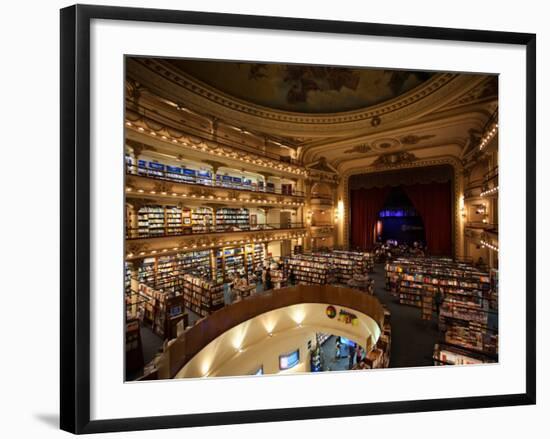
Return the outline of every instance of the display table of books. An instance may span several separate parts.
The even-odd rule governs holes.
[[[370,295],[374,295],[374,280],[365,275],[355,274],[347,283],[347,287],[358,289],[365,292],[369,293]]]
[[[235,298],[236,301],[249,296],[253,294],[254,293],[256,289],[256,285],[254,284],[249,284],[245,285],[239,285],[235,286],[232,288]]]

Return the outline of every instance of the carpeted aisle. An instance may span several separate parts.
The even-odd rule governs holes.
[[[385,288],[384,264],[376,264],[374,273],[369,274],[375,280],[375,294],[383,304],[387,306],[391,313],[392,337],[392,345],[390,367],[433,366],[432,356],[434,344],[441,339],[441,334],[438,330],[435,318],[431,321],[422,320],[420,308],[399,304],[396,297],[391,296]]]

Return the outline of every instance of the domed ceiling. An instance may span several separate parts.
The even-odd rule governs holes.
[[[169,64],[206,84],[236,98],[255,104],[274,109],[302,113],[337,113],[365,108],[394,98],[418,86],[433,76],[432,72],[352,68],[289,64],[277,64],[207,61],[172,59]]]

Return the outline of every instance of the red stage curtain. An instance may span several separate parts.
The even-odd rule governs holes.
[[[452,228],[451,223],[451,199],[450,182],[445,183],[416,184],[402,187],[422,219],[424,224],[428,252],[433,255],[451,255],[451,232]]]
[[[389,187],[380,188],[374,187],[367,189],[362,188],[350,190],[350,197],[351,219],[351,246],[367,250],[371,249],[375,240],[375,233],[374,229],[378,218],[378,215],[383,206],[390,189]]]

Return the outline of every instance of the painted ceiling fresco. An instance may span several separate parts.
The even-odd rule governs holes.
[[[168,60],[172,65],[199,80],[227,94],[251,103],[279,110],[307,113],[334,113],[362,109],[392,99],[416,87],[430,78],[433,74],[429,72],[414,71],[365,69],[324,66],[252,63],[186,60]]]

